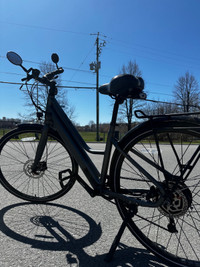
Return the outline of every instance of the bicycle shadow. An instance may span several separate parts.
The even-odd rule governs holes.
[[[120,243],[112,261],[108,263],[104,261],[110,247],[108,247],[106,253],[101,255],[91,256],[84,248],[94,245],[102,236],[102,230],[101,225],[96,223],[93,219],[84,213],[76,209],[59,204],[52,203],[44,204],[23,203],[25,202],[4,207],[0,212],[0,229],[3,233],[11,238],[23,243],[28,244],[33,248],[44,250],[61,251],[67,251],[66,260],[67,266],[85,266],[89,267],[98,266],[107,266],[111,267],[122,266],[120,267],[131,266],[135,267],[137,266],[164,267],[163,263],[153,255],[149,253],[146,249],[130,248],[124,244]],[[97,254],[94,247],[92,248],[94,253]]]

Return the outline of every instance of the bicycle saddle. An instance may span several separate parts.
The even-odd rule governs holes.
[[[103,85],[99,87],[99,91],[100,93],[112,96],[116,96],[118,95],[125,98],[129,98],[138,99],[145,98],[146,94],[142,93],[142,92],[144,88],[144,81],[141,77],[137,77],[130,74],[121,74],[123,75],[118,75],[113,78],[112,78],[111,82]]]

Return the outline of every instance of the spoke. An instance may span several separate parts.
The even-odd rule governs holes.
[[[148,155],[153,159],[153,161],[145,156],[145,155],[141,153],[142,152],[137,149],[138,148],[133,148],[129,150],[134,154],[135,155],[136,155],[143,160],[144,160],[144,162],[149,164],[150,166],[155,168],[157,172],[158,180],[161,181],[160,176],[160,172],[163,173],[167,172],[166,170],[162,168],[159,164],[159,157],[158,160],[155,160],[155,156],[154,158],[153,153],[150,153],[148,148],[142,144],[143,148]]]
[[[126,176],[121,176],[122,181],[123,180],[135,181],[144,182],[145,183],[150,182],[146,179],[147,180],[144,179],[142,180],[138,178],[139,179],[135,178],[125,177]]]
[[[182,223],[181,225],[177,219],[178,226],[179,224],[180,230],[179,238],[178,240],[180,241],[182,234],[183,235],[187,241],[187,243],[190,247],[197,259],[199,260],[199,258],[192,244],[191,243],[189,238],[186,233],[183,229],[183,225],[185,221],[183,217],[182,222]],[[181,243],[181,242],[178,243],[180,244],[182,249],[185,254],[185,255],[187,259],[187,255],[186,253],[184,248],[183,250],[183,247]],[[178,248],[177,246],[177,250],[178,252]],[[190,233],[187,234],[190,235]]]
[[[200,188],[195,194],[194,192],[196,189],[200,184],[200,179],[197,184],[196,183],[196,187],[195,185],[194,188],[192,192],[193,194],[193,198],[199,194],[200,190]]]
[[[164,215],[159,215],[161,214],[154,216],[157,218],[154,218],[154,221],[149,219],[152,219],[152,217],[144,217],[140,215],[136,214],[137,217],[141,219],[135,220],[133,221],[135,222],[139,222],[144,221],[150,223],[144,226],[140,226],[142,230],[143,230],[148,227],[152,225],[159,227],[159,228],[164,230],[168,232],[168,229],[156,223],[158,221],[160,221],[160,219],[164,218]]]
[[[172,170],[172,174],[174,174],[176,169],[179,167],[178,173],[180,171],[181,167],[181,162],[180,164],[181,159],[179,159],[179,157],[174,145],[169,133],[167,133],[167,137],[171,146],[173,152],[176,158],[177,162],[176,167],[175,165],[173,172]],[[182,149],[182,146],[181,147]]]
[[[39,141],[39,139],[36,143],[36,141],[32,142],[30,142],[30,144],[32,148],[32,150],[36,153],[37,148]]]
[[[17,158],[13,155],[9,153],[6,151],[3,152],[6,153],[2,155],[2,157],[13,161],[14,162],[18,163],[23,164],[24,162],[18,158]]]

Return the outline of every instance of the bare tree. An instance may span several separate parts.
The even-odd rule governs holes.
[[[182,106],[181,110],[185,112],[193,111],[195,110],[195,106],[198,106],[199,104],[199,99],[200,95],[198,83],[194,76],[188,72],[186,72],[184,76],[179,77],[175,85],[175,88],[173,92],[175,101]]]
[[[28,110],[27,114],[22,116],[20,113],[20,116],[30,120],[34,120],[35,116],[35,109],[30,99],[29,93],[32,93],[31,94],[34,101],[34,102],[44,110],[46,106],[47,102],[48,90],[49,90],[48,86],[40,85],[40,84],[36,82],[29,91],[30,92],[26,92],[25,97],[26,102],[25,106],[27,106]],[[56,81],[58,88],[58,93],[56,97],[59,103],[63,108],[72,121],[75,117],[75,108],[69,104],[67,97],[67,92],[60,88],[58,87],[61,85],[61,81],[60,76],[56,79]],[[56,69],[55,68],[54,64],[45,62],[40,63],[40,68],[41,76],[49,72],[51,72]]]
[[[127,120],[127,127],[130,131],[132,122],[133,114],[134,109],[141,107],[141,103],[139,101],[131,99],[126,99],[122,105],[121,106],[119,112],[121,121]],[[141,76],[141,71],[139,68],[139,67],[135,60],[134,62],[130,60],[127,65],[123,65],[122,68],[120,72],[122,74],[131,74],[135,76]]]
[[[90,128],[90,130],[94,132],[95,130],[96,132],[96,126],[94,121],[92,120],[90,120],[88,124]]]
[[[157,101],[154,102],[150,104],[146,104],[145,108],[142,110],[148,115],[160,115],[173,113],[177,113],[178,111],[178,106],[176,104],[172,103],[164,103]]]

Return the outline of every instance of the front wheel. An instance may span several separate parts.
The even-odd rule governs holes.
[[[192,118],[191,121],[163,121],[155,120],[153,123],[153,130],[151,122],[147,122],[133,130],[119,144],[120,148],[130,157],[126,157],[116,150],[113,159],[111,167],[111,185],[114,191],[136,199],[146,203],[146,207],[136,204],[130,205],[120,200],[116,199],[116,203],[119,211],[123,219],[128,219],[128,226],[133,235],[148,249],[155,254],[168,262],[169,266],[190,266],[195,267],[200,266],[200,140],[199,125]],[[165,201],[158,207],[151,207],[147,204],[155,203],[161,197],[161,193],[159,189],[144,173],[150,174],[165,191]],[[143,170],[134,165],[130,158],[135,160],[143,169]]]
[[[22,199],[34,202],[40,202],[40,203],[57,199],[68,192],[75,182],[77,173],[77,164],[71,156],[56,133],[52,129],[48,133],[48,139],[40,163],[40,169],[36,172],[33,173],[31,168],[33,163],[40,138],[41,138],[42,126],[38,125],[24,125],[10,132],[3,137],[0,143],[0,180],[2,184],[9,192]]]

